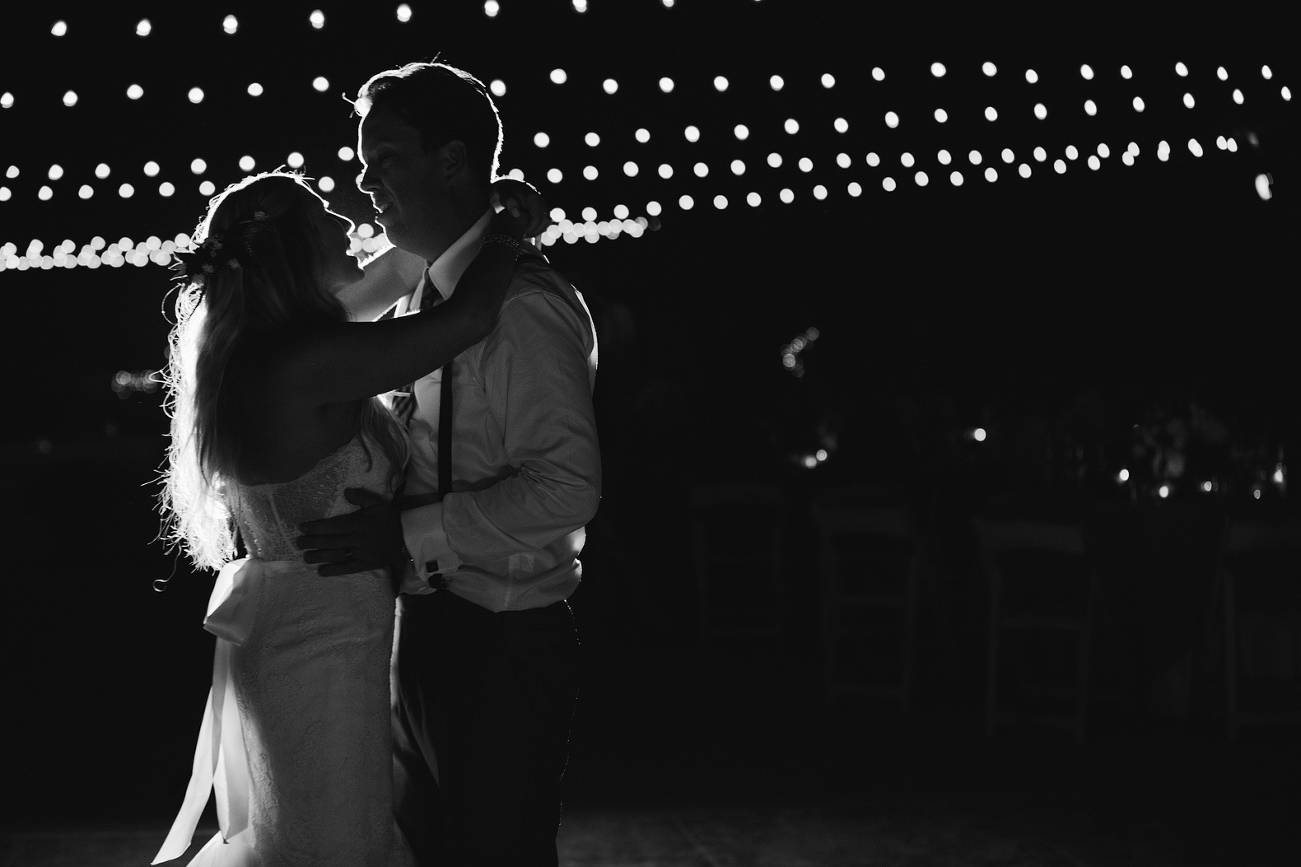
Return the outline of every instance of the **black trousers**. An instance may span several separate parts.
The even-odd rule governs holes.
[[[554,867],[557,863],[556,836],[560,820],[560,784],[567,760],[569,735],[578,689],[578,641],[572,612],[566,602],[528,611],[493,613],[444,590],[425,596],[401,595],[402,610],[397,662],[397,700],[394,706],[395,815],[421,867]]]

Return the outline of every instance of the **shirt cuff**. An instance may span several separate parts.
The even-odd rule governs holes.
[[[435,503],[402,512],[401,516],[405,541],[417,574],[427,581],[434,574],[448,574],[460,568],[461,560],[451,548],[443,524],[443,503]]]

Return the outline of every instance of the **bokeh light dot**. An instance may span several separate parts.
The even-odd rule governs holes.
[[[248,85],[247,92],[250,96],[257,97],[262,95],[264,91],[263,86],[257,82],[253,82]]]
[[[792,203],[794,200],[794,192],[788,188],[784,188],[779,192],[779,197],[782,202],[788,204]]]
[[[253,157],[246,155],[240,158],[238,165],[240,169],[245,172],[251,172],[255,165],[255,161]]]
[[[131,84],[127,89],[126,93],[129,99],[133,100],[137,100],[141,98],[144,92],[142,87],[138,84]]]

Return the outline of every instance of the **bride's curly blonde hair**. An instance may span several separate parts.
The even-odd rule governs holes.
[[[320,265],[330,255],[319,227],[325,204],[297,174],[271,172],[249,177],[214,196],[194,235],[195,252],[178,258],[184,274],[176,301],[176,323],[169,337],[169,365],[163,376],[172,435],[161,479],[160,509],[164,519],[162,536],[169,545],[180,545],[197,567],[217,569],[235,555],[235,532],[227,492],[243,462],[236,366],[243,360],[239,350],[250,336],[264,338],[320,322],[348,320],[347,310],[322,282]],[[405,459],[405,440],[395,420],[376,399],[363,402],[357,427],[387,455],[395,481]]]

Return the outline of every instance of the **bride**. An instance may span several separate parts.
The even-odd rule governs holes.
[[[204,626],[217,636],[213,680],[185,802],[154,864],[180,857],[188,848],[211,789],[215,791],[220,831],[204,846],[191,865],[388,865],[405,857],[391,813],[389,666],[394,618],[394,593],[387,570],[323,579],[292,544],[299,523],[352,510],[343,489],[361,487],[395,493],[405,461],[405,432],[374,395],[396,390],[443,364],[490,333],[510,279],[526,218],[498,212],[477,256],[450,299],[421,314],[374,322],[353,322],[338,295],[368,277],[347,248],[352,222],[332,212],[298,175],[271,173],[248,178],[214,197],[196,233],[196,251],[179,257],[183,271],[167,381],[172,430],[162,501],[170,539],[181,544],[195,566],[220,570]],[[404,254],[394,250],[383,267],[391,278]],[[538,224],[540,199],[528,198],[529,222]],[[249,557],[233,561],[239,541]]]

